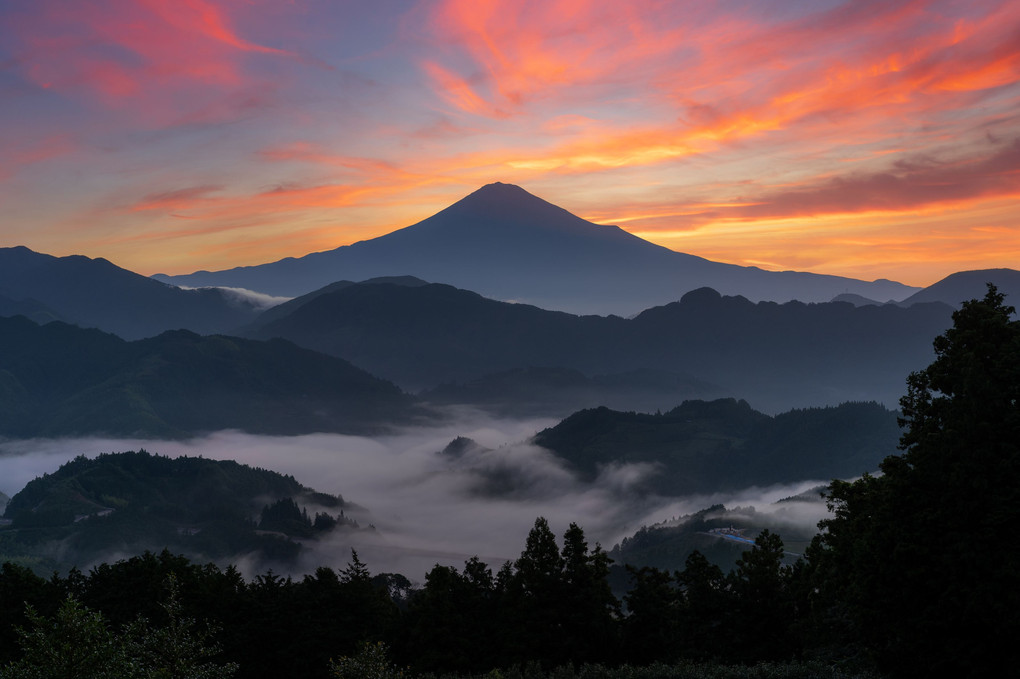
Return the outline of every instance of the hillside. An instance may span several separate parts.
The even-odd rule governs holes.
[[[11,437],[61,436],[95,434],[153,437],[185,437],[208,431],[230,428],[256,433],[292,434],[318,431],[372,433],[412,415],[412,401],[392,384],[378,379],[340,359],[312,352],[282,340],[266,342],[222,336],[200,336],[187,331],[168,332],[154,338],[129,342],[109,334],[56,322],[40,326],[22,317],[0,318],[0,435]]]
[[[225,291],[211,289],[187,290],[165,284],[121,268],[104,259],[92,259],[82,256],[56,257],[35,252],[25,247],[0,248],[0,316],[23,314],[38,320],[60,319],[86,327],[95,327],[130,340],[152,336],[167,330],[186,328],[199,333],[225,332],[254,318],[261,308]]]
[[[287,315],[250,330],[249,336],[261,339],[283,337],[305,347],[342,357],[374,374],[386,375],[408,389],[426,388],[445,382],[463,380],[502,370],[539,365],[586,369],[603,363],[605,353],[623,349],[618,343],[627,322],[617,317],[581,316],[492,300],[475,293],[441,284],[410,286],[387,283],[364,283],[317,295]]]
[[[311,539],[338,526],[354,529],[358,525],[344,515],[345,501],[340,497],[316,492],[298,483],[293,477],[232,462],[187,457],[169,458],[142,451],[100,455],[93,460],[80,456],[62,465],[57,471],[35,479],[10,499],[3,516],[13,523],[0,530],[0,555],[56,557],[60,563],[84,565],[111,555],[168,549],[194,559],[217,560],[249,553],[266,562],[292,559],[301,548],[296,539]]]
[[[904,306],[918,303],[941,302],[958,309],[965,300],[984,298],[988,283],[994,284],[1001,293],[1014,302],[1020,298],[1020,270],[1001,268],[957,272],[915,293],[899,303]]]
[[[791,564],[804,550],[817,533],[817,526],[810,520],[805,521],[800,515],[804,512],[786,511],[794,504],[814,506],[819,519],[825,514],[823,499],[817,491],[811,498],[802,497],[784,500],[769,507],[770,511],[757,511],[752,507],[729,507],[715,505],[691,514],[650,526],[645,526],[613,547],[609,553],[615,564],[637,567],[652,567],[669,571],[682,570],[687,557],[696,550],[727,572],[735,566],[737,559],[752,546],[746,541],[752,541],[764,528],[780,535],[788,553],[786,561]]]
[[[584,479],[593,480],[605,469],[622,464],[650,464],[655,471],[645,479],[645,491],[667,496],[710,493],[814,479],[850,478],[877,469],[879,462],[896,451],[899,435],[896,414],[875,403],[846,403],[836,407],[795,410],[771,417],[753,409],[745,402],[730,399],[710,401],[687,401],[667,413],[653,414],[612,411],[605,407],[581,411],[535,435],[532,442],[553,452]]]

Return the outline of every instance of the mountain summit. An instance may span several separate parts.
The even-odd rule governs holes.
[[[707,285],[727,295],[742,295],[752,300],[824,302],[841,293],[853,293],[874,299],[902,299],[917,290],[891,281],[866,282],[848,278],[796,272],[770,272],[755,268],[718,263],[655,245],[617,227],[593,224],[518,187],[497,182],[483,187],[427,219],[383,236],[327,251],[256,266],[178,276],[156,276],[161,280],[178,285],[240,287],[275,295],[298,296],[342,279],[357,281],[375,277],[408,275],[475,291],[492,298],[530,303],[550,309],[582,313],[631,315],[649,307],[677,300],[686,292]]]

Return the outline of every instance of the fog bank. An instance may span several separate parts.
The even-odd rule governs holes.
[[[458,566],[475,554],[495,569],[518,556],[536,517],[545,516],[559,537],[572,521],[582,526],[591,545],[598,541],[607,549],[644,525],[660,522],[719,503],[792,513],[790,520],[817,522],[818,505],[808,508],[802,503],[770,508],[771,503],[819,484],[814,479],[790,486],[751,489],[737,493],[668,498],[638,494],[633,489],[656,468],[652,465],[619,465],[606,469],[594,483],[582,483],[549,452],[527,443],[527,439],[539,430],[557,423],[553,420],[501,420],[465,413],[459,422],[440,427],[416,428],[374,438],[328,434],[281,437],[256,436],[237,432],[220,432],[186,442],[97,438],[0,442],[0,490],[12,496],[34,477],[54,471],[75,456],[144,449],[162,455],[228,459],[294,476],[299,482],[318,491],[336,494],[361,508],[346,512],[363,526],[374,525],[375,531],[339,530],[316,542],[309,541],[292,574],[308,573],[321,565],[343,568],[353,547],[372,572],[399,572],[418,582],[435,563]],[[469,437],[490,450],[472,451],[458,458],[438,454],[456,436]]]

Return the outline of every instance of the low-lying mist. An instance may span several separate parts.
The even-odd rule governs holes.
[[[0,490],[11,497],[33,478],[53,471],[75,456],[144,449],[163,456],[200,456],[212,459],[228,459],[294,476],[299,482],[318,491],[340,495],[351,505],[346,512],[363,527],[374,526],[375,530],[336,530],[320,541],[308,541],[297,563],[273,570],[299,575],[323,565],[340,569],[348,563],[353,547],[372,572],[399,572],[417,582],[436,563],[461,567],[466,559],[476,555],[495,569],[518,556],[536,517],[545,516],[559,537],[572,521],[582,526],[590,543],[600,542],[606,550],[644,525],[662,522],[720,503],[730,506],[751,506],[802,526],[815,526],[825,508],[818,503],[771,503],[821,484],[819,480],[731,493],[676,498],[649,495],[638,490],[648,475],[657,473],[654,465],[619,465],[608,468],[592,483],[581,482],[549,452],[526,442],[534,433],[555,423],[554,419],[506,420],[463,411],[454,423],[439,427],[408,428],[393,434],[371,438],[326,434],[285,437],[266,437],[226,431],[187,441],[164,441],[96,438],[0,442]],[[472,450],[459,457],[438,454],[457,436],[469,437],[488,450]],[[235,560],[250,577],[256,568],[240,554]]]

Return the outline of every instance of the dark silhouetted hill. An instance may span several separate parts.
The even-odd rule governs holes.
[[[666,249],[632,235],[615,226],[595,225],[514,185],[493,182],[421,222],[380,237],[327,251],[255,266],[177,276],[156,276],[161,280],[188,286],[237,286],[276,295],[299,296],[342,279],[359,281],[380,276],[410,275],[475,291],[489,298],[534,304],[543,308],[577,313],[631,315],[648,307],[677,300],[687,291],[704,286],[756,300],[826,301],[840,293],[849,292],[880,299],[901,299],[917,289],[887,280],[867,282],[842,277],[794,272],[776,272],[715,262]]]
[[[242,329],[246,332],[256,332],[258,328],[289,315],[320,296],[343,290],[354,285],[391,284],[412,287],[419,287],[429,283],[410,276],[396,276],[371,279],[360,283],[344,280],[336,282],[319,289],[292,299],[270,308],[258,315],[249,326]]]
[[[771,417],[753,409],[744,401],[721,399],[713,401],[688,401],[668,412],[657,414],[613,411],[607,408],[584,410],[535,435],[532,442],[552,451],[585,479],[594,480],[603,469],[616,465],[641,463],[655,466],[655,472],[647,481],[647,490],[666,496],[710,493],[814,479],[850,478],[875,469],[884,457],[895,452],[900,435],[895,413],[875,403],[846,403],[836,407],[799,409]]]
[[[973,299],[982,299],[987,291],[987,283],[993,283],[1001,293],[1005,294],[1008,302],[1012,302],[1015,306],[1020,298],[1020,271],[1002,268],[957,272],[921,290],[899,303],[904,306],[920,303],[933,302],[941,302],[957,308],[961,306],[963,301]]]
[[[140,451],[74,458],[52,473],[34,479],[9,501],[3,516],[13,523],[0,531],[0,552],[58,556],[60,566],[85,565],[124,554],[167,549],[202,561],[244,556],[269,561],[284,561],[295,557],[301,546],[291,538],[313,539],[326,528],[357,527],[344,513],[346,505],[341,497],[312,491],[290,476],[233,462],[190,457],[169,458]],[[330,516],[316,525],[311,518],[318,513]]]
[[[32,298],[15,300],[0,293],[0,316],[13,316],[22,315],[39,324],[44,324],[56,320],[63,320],[59,314],[41,302]]]
[[[846,302],[854,305],[855,306],[880,305],[884,303],[869,299],[859,295],[848,293],[843,293],[836,296],[830,301],[835,302]]]
[[[429,389],[428,398],[441,402],[478,402],[509,411],[530,386],[547,392],[533,399],[575,408],[590,404],[591,394],[628,409],[669,409],[685,397],[741,396],[769,413],[809,405],[834,404],[849,400],[876,400],[894,406],[902,394],[905,376],[931,362],[931,339],[951,324],[951,307],[941,304],[917,304],[905,309],[894,305],[856,307],[848,303],[753,303],[742,297],[725,297],[708,288],[690,292],[677,302],[647,310],[634,318],[580,316],[492,300],[445,285],[356,284],[316,296],[289,315],[255,325],[250,335],[257,338],[282,337],[306,347],[344,358],[366,370],[413,390]],[[640,385],[636,375],[657,375],[660,383]]]
[[[406,387],[420,389],[447,382],[467,380],[490,373],[536,365],[561,366],[584,370],[602,364],[604,352],[617,350],[627,322],[619,317],[579,316],[540,309],[529,305],[499,302],[443,284],[411,286],[388,283],[368,283],[347,286],[315,297],[297,308],[292,314],[259,326],[249,335],[258,338],[283,337],[309,348],[345,358],[374,374],[389,375]]]
[[[788,552],[785,560],[790,564],[802,553],[817,532],[817,527],[809,520],[804,522],[799,513],[783,512],[783,502],[773,504],[774,512],[760,512],[751,507],[728,508],[722,505],[715,505],[676,519],[642,528],[613,547],[609,553],[617,567],[625,564],[636,568],[653,567],[668,571],[683,570],[687,557],[696,550],[726,572],[732,570],[743,553],[752,547],[749,543],[722,537],[718,531],[722,529],[729,534],[752,541],[764,528],[780,535]],[[801,502],[810,502],[818,506],[818,515],[823,514],[823,502],[820,492],[815,492],[813,498],[803,498]]]
[[[316,431],[368,432],[410,416],[411,400],[392,384],[376,378],[342,360],[304,349],[282,340],[265,342],[222,336],[200,336],[188,331],[171,331],[150,339],[128,342],[110,334],[56,322],[40,326],[22,317],[0,318],[0,436],[21,437],[99,434],[163,437],[180,437],[213,430],[232,428],[258,433],[293,434]]]
[[[248,322],[262,310],[215,289],[186,290],[165,284],[118,267],[104,259],[92,259],[82,256],[56,257],[35,252],[25,247],[0,248],[0,293],[11,301],[40,307],[30,311],[12,309],[0,302],[0,315],[25,314],[36,320],[53,320],[35,315],[38,311],[51,312],[54,318],[115,333],[127,340],[156,335],[166,330],[185,328],[203,334],[227,331]]]

